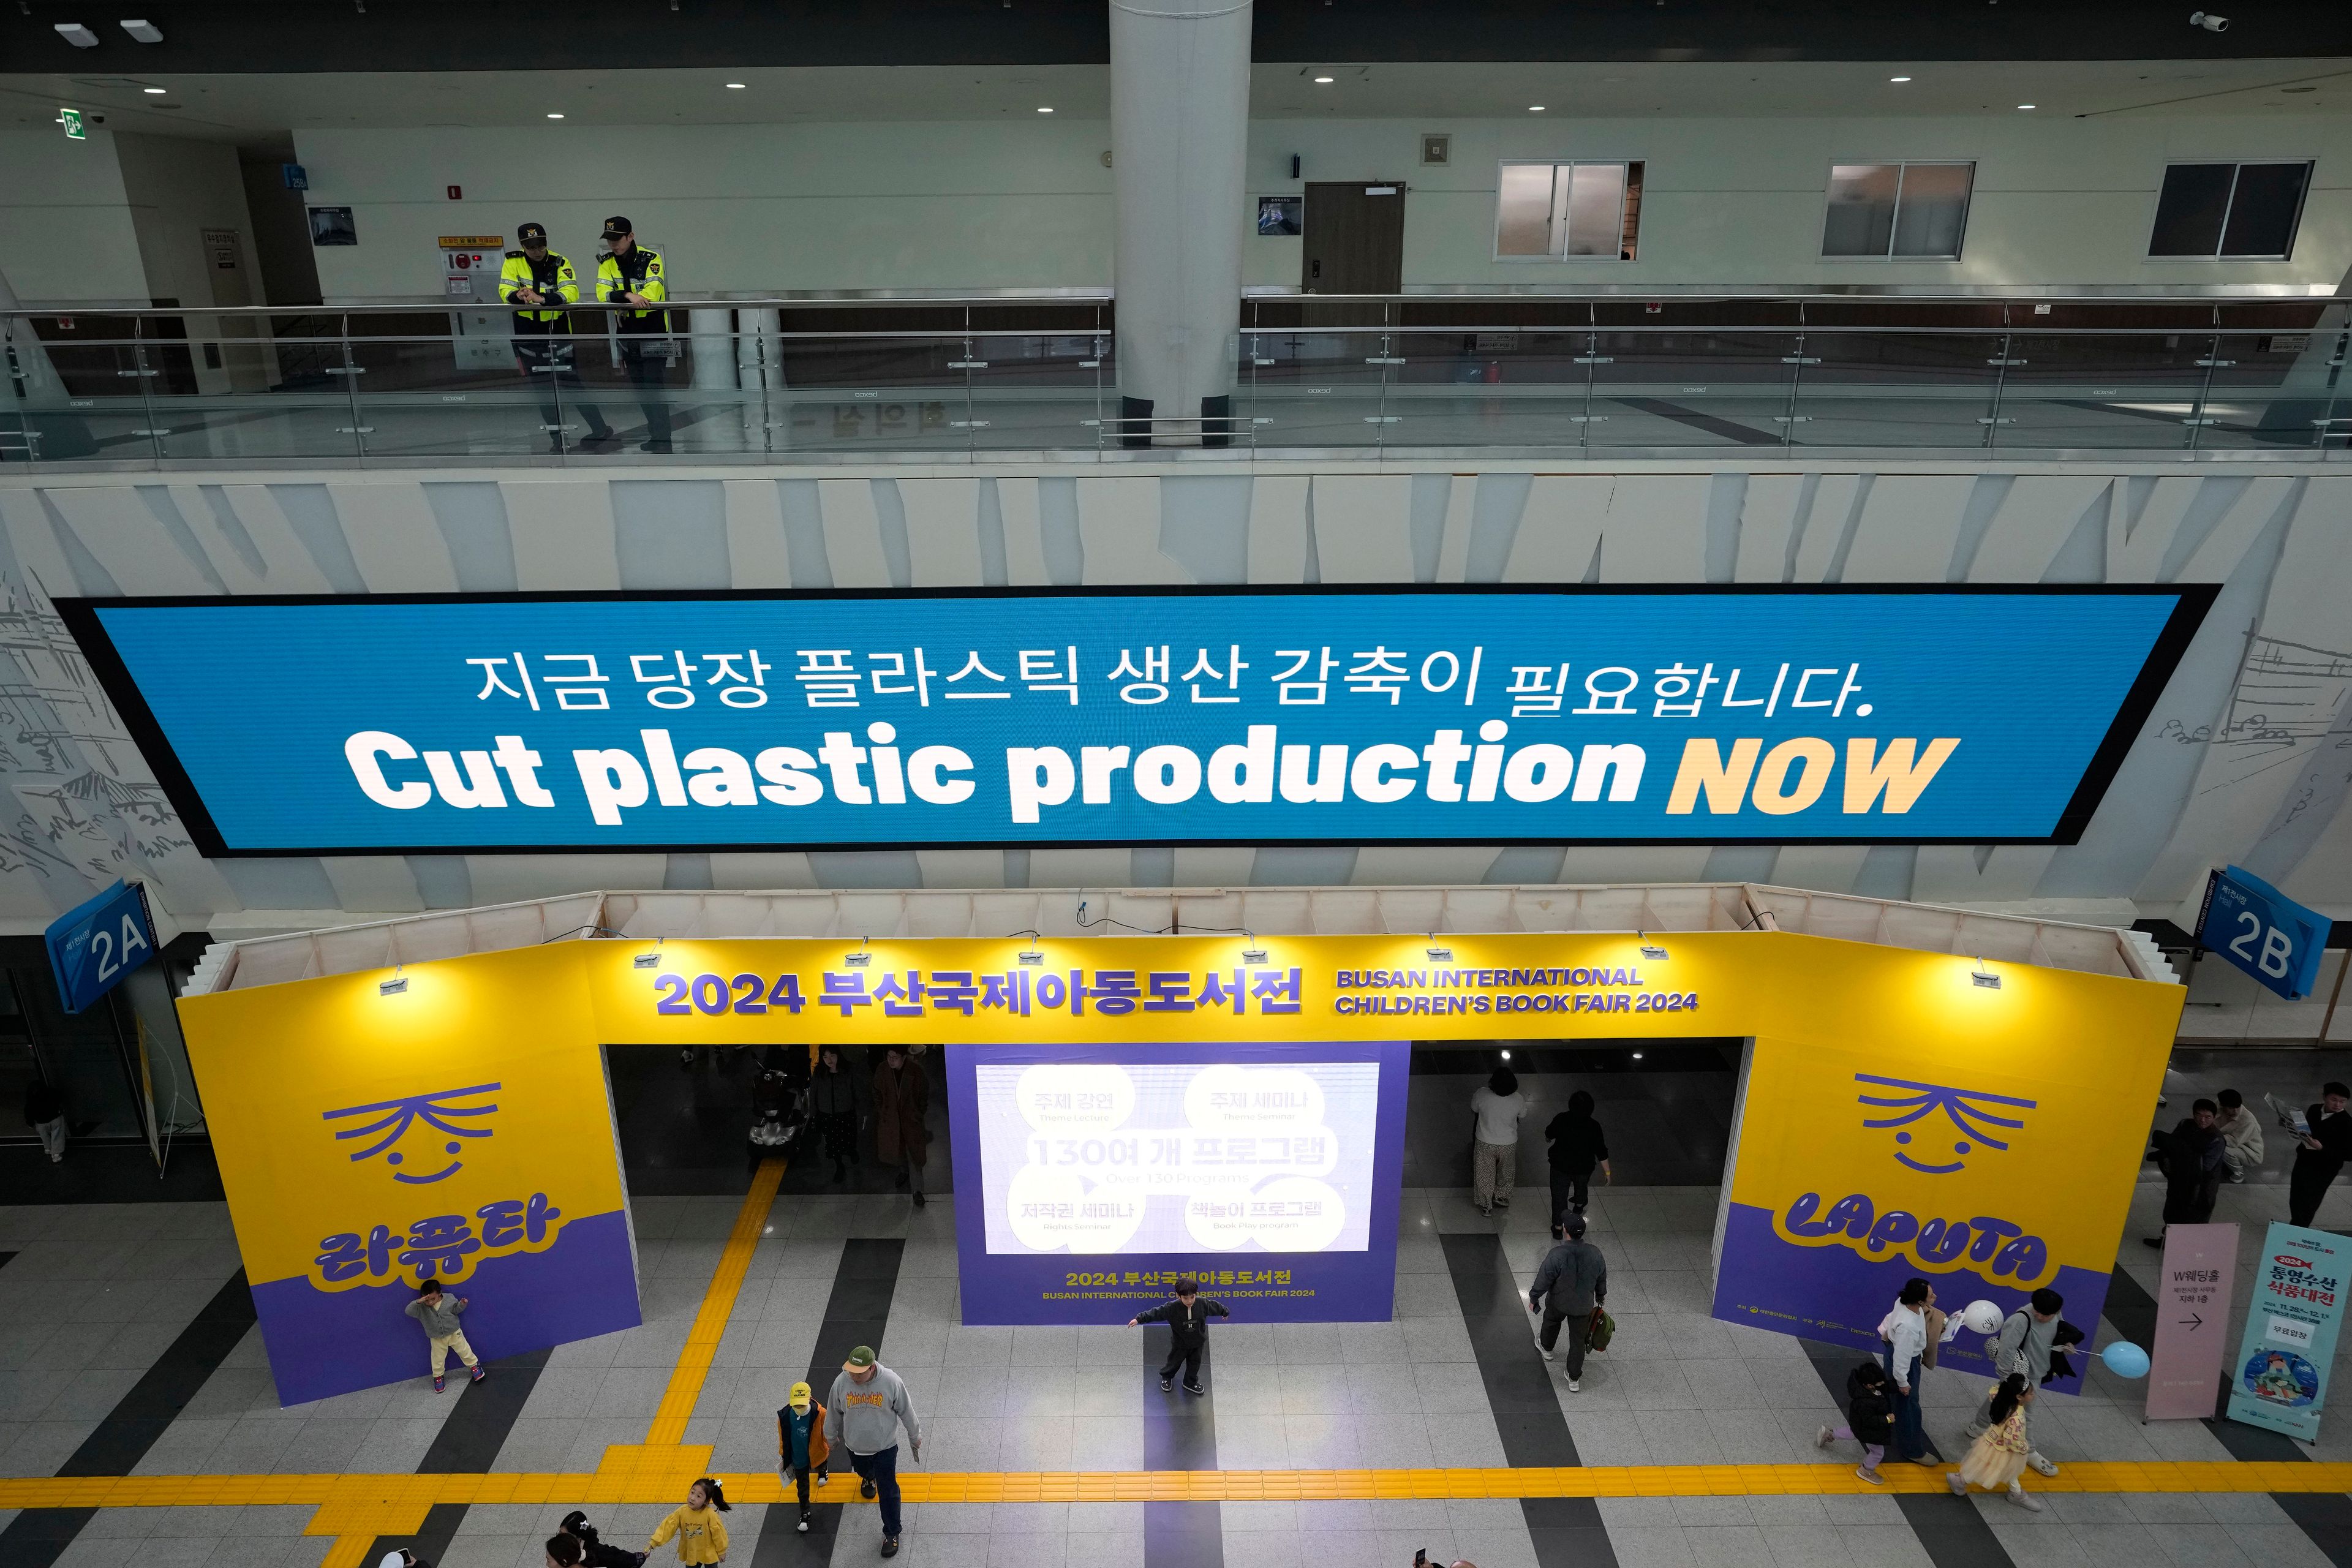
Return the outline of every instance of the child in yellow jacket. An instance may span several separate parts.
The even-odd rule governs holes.
[[[731,1510],[716,1479],[705,1477],[691,1483],[686,1505],[667,1515],[648,1539],[647,1553],[676,1535],[678,1561],[691,1568],[704,1568],[725,1562],[729,1549],[729,1536],[721,1514]]]

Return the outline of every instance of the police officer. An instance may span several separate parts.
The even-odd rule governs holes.
[[[552,451],[564,451],[561,403],[554,383],[579,389],[583,384],[575,368],[572,318],[563,307],[578,302],[579,291],[575,270],[566,257],[550,250],[543,224],[522,223],[518,236],[521,249],[507,252],[500,272],[500,300],[515,307],[512,344],[520,372],[543,388],[542,406]],[[583,397],[576,402],[593,432],[583,447],[611,439],[613,433],[599,409]]]
[[[630,380],[641,388],[641,405],[646,417],[647,437],[641,448],[648,452],[671,451],[671,414],[658,392],[669,353],[664,340],[667,335],[667,287],[662,257],[635,245],[630,219],[616,216],[606,220],[603,236],[609,248],[598,266],[598,299],[614,309],[624,365]]]

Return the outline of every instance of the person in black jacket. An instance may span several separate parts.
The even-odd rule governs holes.
[[[1184,1391],[1197,1395],[1206,1393],[1200,1382],[1200,1368],[1206,1347],[1209,1317],[1230,1317],[1231,1313],[1220,1301],[1198,1297],[1198,1284],[1188,1277],[1177,1280],[1175,1300],[1139,1313],[1129,1321],[1129,1327],[1147,1322],[1166,1321],[1171,1329],[1171,1351],[1160,1371],[1160,1387],[1167,1392],[1181,1361],[1185,1371]]]
[[[821,1139],[823,1153],[834,1161],[833,1181],[845,1181],[850,1168],[859,1163],[857,1136],[865,1102],[858,1079],[845,1068],[839,1047],[829,1043],[822,1047],[811,1079],[810,1103],[815,1131]]]
[[[2191,1117],[2182,1120],[2171,1132],[2158,1135],[2155,1145],[2168,1188],[2162,1216],[2165,1224],[2207,1224],[2211,1218],[2224,1171],[2224,1142],[2218,1127],[2219,1107],[2215,1100],[2200,1098],[2194,1101]],[[2162,1235],[2143,1239],[2147,1246],[2162,1247]]]
[[[1840,1427],[1822,1426],[1817,1436],[1817,1446],[1826,1448],[1836,1439],[1856,1440],[1864,1447],[1864,1462],[1854,1472],[1858,1478],[1876,1486],[1885,1482],[1877,1468],[1892,1438],[1892,1406],[1888,1395],[1885,1372],[1874,1359],[1862,1363],[1848,1375],[1849,1425]]]
[[[588,1568],[638,1568],[647,1554],[604,1544],[595,1527],[587,1523],[583,1510],[573,1510],[566,1515],[558,1525],[561,1534],[575,1539],[580,1543],[581,1554],[575,1561]]]
[[[2310,1228],[2328,1188],[2352,1158],[2352,1089],[2340,1080],[2325,1083],[2322,1101],[2309,1107],[2305,1116],[2311,1135],[2299,1139],[2290,1179],[2290,1224]]]
[[[1567,1110],[1552,1118],[1546,1129],[1551,1198],[1551,1228],[1554,1240],[1562,1239],[1564,1216],[1570,1208],[1582,1215],[1588,1205],[1590,1178],[1597,1166],[1605,1181],[1612,1180],[1606,1141],[1601,1126],[1593,1118],[1594,1098],[1588,1090],[1578,1089],[1570,1095]]]

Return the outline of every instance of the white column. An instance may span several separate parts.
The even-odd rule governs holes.
[[[1246,0],[1110,0],[1117,345],[1119,389],[1124,397],[1149,400],[1156,418],[1192,420],[1199,416],[1202,398],[1232,392],[1242,272],[1252,5]],[[1162,439],[1193,444],[1193,426],[1161,425]]]

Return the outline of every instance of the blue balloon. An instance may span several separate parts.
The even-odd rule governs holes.
[[[2132,1342],[2119,1341],[2107,1346],[2100,1352],[2102,1361],[2109,1371],[2123,1378],[2135,1379],[2147,1375],[2150,1367],[2149,1356],[2145,1350]]]

